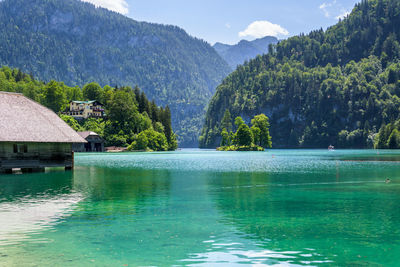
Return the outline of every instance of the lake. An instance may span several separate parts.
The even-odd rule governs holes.
[[[273,150],[266,152],[221,152],[202,150],[183,150],[166,153],[76,154],[74,172],[52,170],[44,173],[0,175],[0,266],[261,266],[272,265],[297,266],[350,266],[371,265],[400,266],[400,151],[348,150],[341,151],[313,150]],[[384,183],[387,177],[391,183]]]

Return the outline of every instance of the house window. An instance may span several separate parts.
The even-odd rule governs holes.
[[[15,144],[13,145],[14,153],[26,153],[28,152],[28,148],[26,144]]]

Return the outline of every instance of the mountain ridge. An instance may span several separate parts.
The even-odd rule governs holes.
[[[52,79],[63,81],[67,84],[81,86],[94,80],[102,85],[121,86],[127,85],[133,87],[137,85],[144,90],[150,99],[155,99],[158,105],[170,105],[173,124],[183,146],[195,146],[203,118],[204,110],[217,85],[231,70],[226,63],[209,44],[202,40],[190,36],[182,29],[176,26],[135,21],[118,13],[97,7],[89,3],[76,0],[5,0],[0,3],[0,65],[7,65],[32,74],[41,80],[48,81]]]
[[[225,44],[218,42],[213,45],[213,47],[218,53],[229,65],[233,69],[251,59],[263,54],[268,53],[268,48],[270,44],[275,44],[279,41],[276,37],[270,36],[264,36],[266,37],[259,38],[252,41],[244,40],[239,41],[237,44],[231,45]]]

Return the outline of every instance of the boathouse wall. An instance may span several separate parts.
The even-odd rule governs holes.
[[[18,168],[30,170],[34,170],[43,169],[47,167],[64,167],[68,169],[73,168],[73,161],[72,144],[68,143],[38,143],[16,142],[0,142],[0,172],[8,172],[14,168]]]

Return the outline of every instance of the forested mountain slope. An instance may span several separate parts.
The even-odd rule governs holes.
[[[215,91],[216,87],[230,71],[229,67],[210,45],[203,41],[190,36],[183,30],[177,27],[135,21],[119,14],[76,0],[0,0],[0,64],[18,68],[25,72],[34,74],[38,78],[45,81],[52,79],[62,81],[71,86],[83,84],[94,81],[98,82],[102,85],[120,86],[125,85],[133,86],[137,85],[145,91],[149,99],[155,99],[158,105],[167,105],[171,107],[173,126],[180,137],[183,145],[195,145],[202,121],[205,106]]]
[[[137,88],[125,87],[113,88],[107,85],[102,88],[98,83],[91,83],[87,84],[81,88],[77,86],[73,87],[66,86],[63,82],[59,82],[52,80],[47,83],[37,80],[31,75],[24,73],[17,69],[12,69],[3,66],[0,70],[0,91],[21,93],[33,100],[36,101],[54,111],[76,131],[93,131],[100,135],[105,141],[105,146],[118,146],[136,148],[142,150],[150,149],[159,151],[170,150],[175,150],[177,146],[176,136],[172,130],[170,110],[168,106],[164,107],[158,107],[155,103],[148,100],[144,92]],[[69,102],[76,100],[91,100],[96,99],[101,103],[105,103],[104,107],[107,116],[100,118],[92,117],[76,121],[73,117],[61,114],[65,111],[69,110]],[[139,136],[143,137],[141,142],[138,142]],[[147,140],[142,141],[145,135]]]
[[[264,113],[270,118],[272,139],[274,147],[326,147],[331,144],[341,147],[372,147],[377,133],[383,124],[387,124],[399,118],[400,98],[400,47],[399,43],[400,33],[400,0],[368,0],[357,4],[349,16],[326,31],[318,30],[311,33],[290,38],[273,47],[272,52],[267,55],[261,56],[238,68],[223,81],[210,103],[200,142],[201,147],[214,147],[219,145],[221,128],[220,122],[226,109],[230,111],[234,117],[239,115],[248,120],[256,114]]]
[[[237,44],[233,45],[229,45],[220,43],[216,43],[213,47],[224,60],[229,64],[232,69],[234,69],[239,65],[243,64],[246,61],[254,58],[258,55],[267,54],[269,45],[278,43],[278,38],[270,36],[265,37],[261,38],[252,41],[242,40]]]

